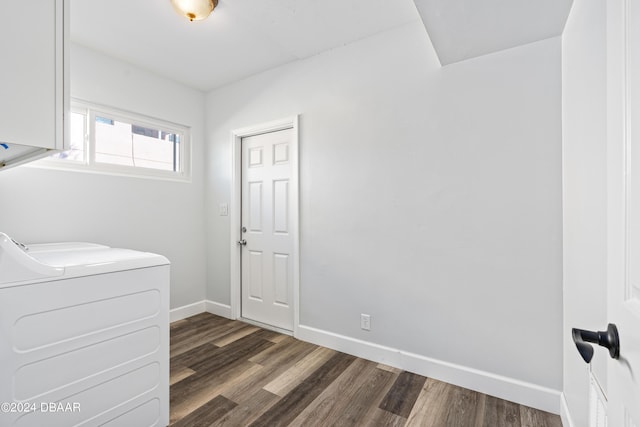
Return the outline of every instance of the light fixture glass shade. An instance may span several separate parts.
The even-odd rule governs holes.
[[[180,14],[186,17],[191,21],[206,19],[218,4],[218,0],[170,0],[175,10]]]

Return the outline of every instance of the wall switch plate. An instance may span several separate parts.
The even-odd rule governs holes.
[[[371,322],[370,315],[366,314],[361,314],[361,329],[368,331],[372,330],[371,329]]]
[[[219,207],[219,215],[222,216],[228,216],[229,212],[228,205],[227,203],[221,203]]]

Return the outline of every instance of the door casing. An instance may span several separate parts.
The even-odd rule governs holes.
[[[241,238],[242,178],[242,138],[287,129],[293,129],[291,145],[291,200],[292,206],[291,229],[293,240],[293,335],[297,337],[299,322],[300,255],[299,232],[299,115],[289,117],[231,131],[232,157],[232,164],[231,197],[229,214],[230,218],[230,296],[231,316],[234,320],[241,318],[241,248],[238,242]]]

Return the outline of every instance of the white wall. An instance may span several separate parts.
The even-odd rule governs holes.
[[[267,72],[209,93],[206,106],[207,136],[207,209],[209,254],[208,299],[229,305],[229,217],[218,217],[218,204],[230,202],[231,130],[300,113],[301,217],[301,324],[556,390],[562,389],[561,74],[560,37],[440,68],[422,24],[418,22]],[[371,314],[372,332],[359,330],[359,313]]]
[[[185,183],[51,170],[23,166],[0,173],[0,230],[23,242],[86,241],[159,253],[168,257],[171,262],[171,307],[183,306],[204,299],[206,274],[203,191],[203,161],[204,95],[200,92],[172,82],[85,48],[74,45],[71,52],[71,95],[78,98],[190,126],[193,146],[193,183]],[[33,124],[37,127],[37,116]]]
[[[572,341],[570,332],[572,327],[602,331],[607,325],[606,254],[606,13],[606,2],[595,2],[587,0],[575,0],[563,36],[562,44],[563,50],[562,70],[563,76],[563,160],[564,308],[564,393],[574,426],[588,426],[588,367],[581,359]],[[606,357],[594,357],[592,364],[594,374],[602,386],[606,388]]]

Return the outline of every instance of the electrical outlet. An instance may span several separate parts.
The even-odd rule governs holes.
[[[361,329],[368,331],[372,330],[371,329],[371,320],[370,315],[366,314],[361,314]]]

